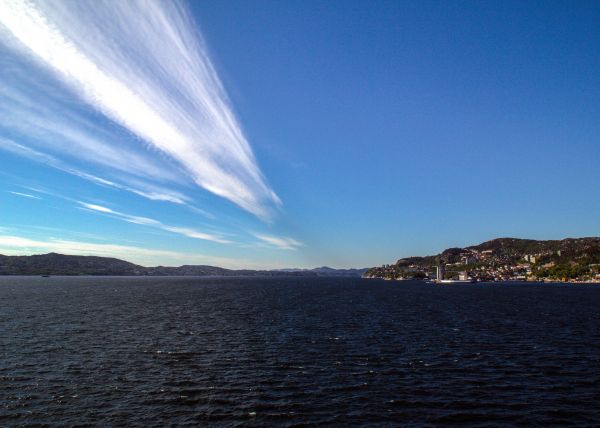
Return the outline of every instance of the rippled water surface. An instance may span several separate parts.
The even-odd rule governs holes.
[[[28,278],[0,277],[0,426],[36,424],[65,425],[130,425],[149,426],[184,425],[241,426],[347,425],[525,425],[600,425],[600,286],[471,285],[443,286],[351,279],[47,278]]]

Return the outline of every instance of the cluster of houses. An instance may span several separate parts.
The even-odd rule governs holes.
[[[498,254],[493,250],[460,249],[460,252],[454,253],[450,258],[451,263],[445,263],[440,259],[436,260],[438,265],[413,263],[408,265],[404,264],[384,265],[378,268],[373,268],[366,272],[365,277],[393,280],[422,279],[429,280],[482,281],[514,281],[539,280],[535,275],[534,268],[550,268],[554,266],[554,262],[548,260],[550,255],[561,256],[561,251],[522,255],[510,254]],[[598,267],[592,275],[586,282],[600,282],[600,267]]]

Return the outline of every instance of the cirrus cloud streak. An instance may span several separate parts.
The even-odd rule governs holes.
[[[99,205],[77,201],[82,208],[88,210],[108,215],[125,221],[130,223],[154,227],[166,231],[195,239],[199,239],[224,244],[229,244],[233,242],[216,234],[197,231],[191,228],[166,225],[159,221],[151,218],[127,214]]]
[[[28,56],[48,70],[82,101],[131,133],[143,145],[162,154],[167,161],[177,163],[187,178],[210,192],[229,200],[262,219],[270,219],[281,202],[262,174],[249,144],[237,120],[196,26],[182,3],[134,0],[119,2],[82,0],[75,2],[33,2],[22,0],[2,0],[0,4],[0,36],[12,50]],[[69,129],[68,137],[91,151],[101,146],[102,155],[118,159],[121,152],[136,163],[136,158],[115,141],[91,137],[89,127],[83,126],[76,130]],[[49,123],[38,121],[55,135],[60,133]]]

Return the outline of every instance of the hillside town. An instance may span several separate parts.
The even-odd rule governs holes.
[[[435,256],[402,258],[395,263],[369,269],[364,275],[365,278],[379,278],[391,280],[423,279],[428,280],[451,280],[476,282],[503,281],[549,281],[595,283],[600,283],[600,238],[567,239],[560,241],[538,241],[509,238],[502,238],[483,243],[476,246],[464,248],[450,248]]]

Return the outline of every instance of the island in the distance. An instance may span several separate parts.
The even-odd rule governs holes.
[[[12,256],[0,255],[0,275],[95,275],[118,276],[277,276],[342,277],[361,277],[367,269],[335,269],[324,266],[319,268],[309,269],[253,270],[235,270],[212,266],[202,265],[187,265],[176,267],[159,266],[155,267],[145,267],[122,260],[114,258],[91,256],[68,255],[53,253],[25,256]]]
[[[394,280],[417,279],[449,279],[477,281],[513,281],[518,280],[576,282],[600,282],[600,237],[589,237],[585,238],[569,238],[561,240],[538,240],[507,238],[500,238],[484,242],[478,245],[462,248],[450,248],[437,255],[421,257],[409,257],[400,259],[394,264],[389,264],[371,268],[365,272],[364,277]],[[438,271],[442,273],[443,278],[437,278]]]

